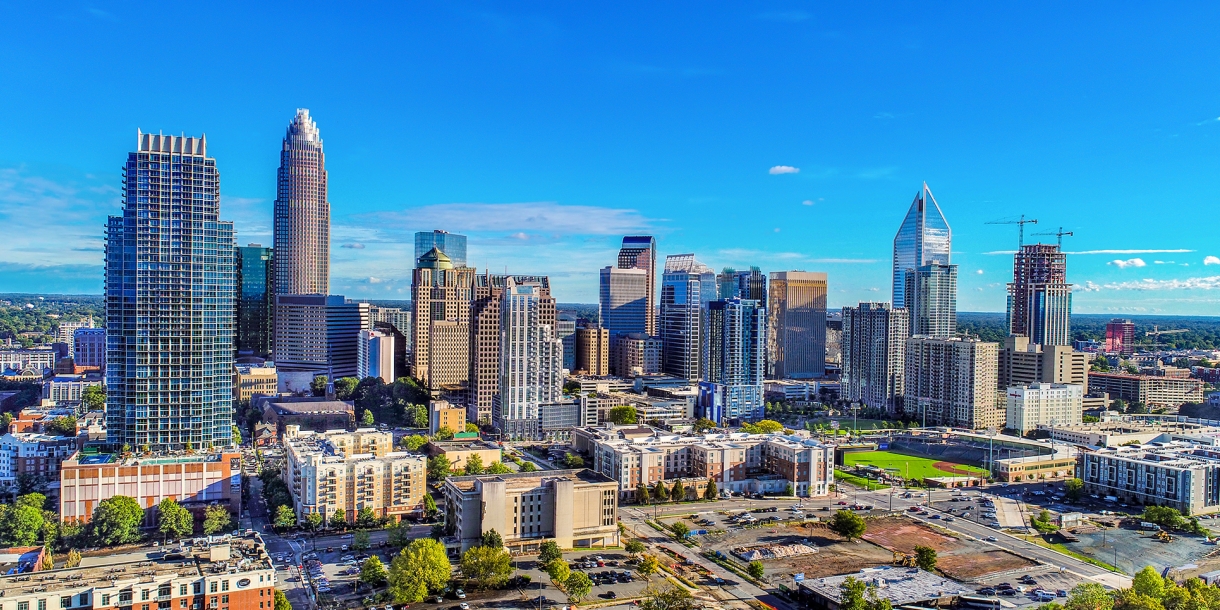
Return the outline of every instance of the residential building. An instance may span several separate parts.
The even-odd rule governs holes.
[[[889,303],[862,302],[856,307],[844,307],[842,311],[843,329],[842,352],[842,389],[843,397],[892,414],[902,413],[904,391],[905,345],[909,335],[908,311],[903,308],[892,308]]]
[[[562,399],[563,372],[562,363],[562,343],[555,336],[553,323],[544,323],[545,299],[549,299],[549,292],[539,283],[517,283],[514,278],[508,277],[500,300],[500,388],[493,401],[492,421],[507,439],[541,439],[539,405],[559,403]],[[545,315],[553,315],[552,308]]]
[[[310,381],[318,375],[324,375],[330,380],[358,375],[360,331],[368,326],[369,307],[367,303],[348,302],[340,295],[306,294],[279,294],[276,298],[274,360],[279,374],[280,390],[286,392],[307,389]]]
[[[75,436],[70,437],[56,436],[31,432],[19,433],[9,432],[0,437],[0,489],[13,490],[17,484],[18,478],[24,476],[43,482],[58,482],[62,462],[80,450],[80,440]]]
[[[23,433],[27,432],[42,433],[47,431],[49,424],[62,417],[75,417],[79,416],[78,410],[74,407],[44,406],[27,407],[18,412],[16,418],[11,422],[8,432],[17,433]],[[81,418],[78,417],[78,427]]]
[[[446,256],[455,268],[467,267],[467,237],[463,235],[450,233],[442,230],[435,230],[430,232],[416,232],[415,238],[414,260],[417,261],[435,247]]]
[[[616,407],[630,404],[632,395],[619,392],[591,390],[587,392],[583,391],[577,392],[577,399],[580,404],[580,410],[584,415],[584,421],[576,425],[594,425],[604,423],[608,420],[610,410]]]
[[[1090,394],[1106,393],[1113,399],[1121,399],[1129,403],[1140,403],[1150,408],[1162,407],[1167,408],[1176,408],[1187,403],[1202,403],[1204,399],[1203,391],[1204,383],[1202,379],[1178,378],[1161,376],[1092,372],[1088,376],[1088,388]]]
[[[1101,496],[1114,496],[1122,503],[1150,506],[1154,505],[1174,508],[1185,514],[1196,516],[1220,512],[1220,494],[1214,482],[1220,479],[1220,452],[1214,447],[1183,441],[1167,441],[1148,444],[1107,447],[1080,454],[1079,476],[1083,479],[1085,493]]]
[[[124,169],[122,214],[108,219],[105,255],[107,439],[114,446],[147,447],[155,451],[231,444],[236,283],[233,223],[219,220],[220,186],[215,159],[207,156],[206,139],[138,133],[137,151],[129,153]]]
[[[81,375],[58,375],[44,381],[42,385],[42,399],[63,407],[80,407],[84,390],[90,386],[101,386],[103,382],[101,377]]]
[[[579,375],[604,376],[610,374],[610,352],[611,334],[608,329],[596,326],[585,326],[576,328],[575,335],[575,369],[573,373]]]
[[[650,315],[649,308],[652,300],[650,291],[654,280],[649,270],[644,268],[620,268],[608,266],[600,271],[599,316],[601,325],[613,335],[647,332],[649,321],[655,318],[655,314]]]
[[[657,255],[655,238],[651,236],[625,236],[618,254],[617,265],[618,269],[637,269],[645,271],[647,277],[645,310],[646,315],[644,328],[637,330],[653,336],[658,334],[656,295],[656,289]],[[612,327],[603,318],[602,323],[614,333],[617,329]],[[634,330],[627,332],[638,332]]]
[[[278,389],[278,378],[277,371],[274,365],[267,365],[261,366],[249,364],[235,364],[233,375],[234,398],[236,402],[249,402],[255,395],[274,396]]]
[[[276,295],[329,295],[330,208],[328,198],[328,182],[322,138],[315,122],[307,109],[297,109],[283,140],[277,177],[277,195],[273,208],[274,230],[273,286]],[[276,340],[280,327],[276,324]]]
[[[1106,325],[1104,350],[1108,353],[1116,353],[1122,356],[1129,356],[1134,353],[1135,345],[1135,324],[1129,319],[1114,318]]]
[[[842,358],[843,323],[842,314],[842,310],[836,311],[828,311],[826,323],[826,361],[828,365],[833,364],[840,365],[841,371]]]
[[[389,324],[400,334],[406,337],[410,337],[412,328],[412,320],[413,312],[408,309],[370,305],[369,321],[370,325],[369,330],[377,329],[377,323]],[[410,344],[405,347],[410,351]],[[394,335],[397,342],[398,335]]]
[[[94,328],[94,318],[90,315],[76,320],[60,319],[55,328],[55,342],[67,344],[69,353],[74,352],[75,348],[75,332],[78,330]]]
[[[1066,283],[1066,256],[1057,245],[1032,244],[1024,245],[1014,258],[1014,281],[1008,285],[1008,312],[1009,334],[1029,337],[1031,343],[1046,345],[1070,345],[1071,285]]]
[[[544,541],[555,541],[560,548],[587,548],[619,545],[617,521],[617,482],[588,469],[454,477],[447,478],[442,488],[445,498],[446,545],[455,555],[479,544],[483,533],[494,530],[501,535],[506,549],[515,553],[535,553]]]
[[[35,371],[41,376],[45,370],[53,369],[58,359],[57,351],[49,347],[22,348],[18,347],[0,347],[0,370],[22,371],[31,370]]]
[[[493,406],[501,387],[502,343],[501,330],[502,298],[509,277],[517,284],[527,284],[537,287],[538,308],[538,323],[555,328],[559,325],[554,298],[550,294],[549,278],[545,276],[525,275],[498,275],[487,273],[474,277],[474,299],[470,305],[470,328],[469,347],[470,361],[467,421],[488,425],[493,424]],[[575,358],[575,331],[568,337],[571,346],[565,345],[565,357],[569,346]]]
[[[475,270],[464,266],[455,266],[449,257],[438,248],[434,247],[418,259],[413,274],[412,294],[413,298],[411,374],[436,395],[444,386],[466,385],[470,374],[470,351],[471,347],[470,318]]]
[[[652,337],[642,333],[628,333],[611,339],[611,373],[623,377],[632,377],[644,375],[655,375],[660,373],[662,365],[663,343],[659,337]]]
[[[779,379],[788,378],[802,379],[822,377],[825,373],[826,355],[826,312],[827,274],[818,272],[786,271],[771,273],[768,306],[770,318],[769,323],[771,377]]]
[[[895,237],[893,253],[892,307],[910,309],[907,296],[907,274],[920,267],[928,265],[950,265],[952,231],[927,184],[923,183],[921,190],[917,193]]]
[[[155,524],[155,507],[165,498],[172,498],[188,509],[201,509],[213,504],[224,505],[234,515],[241,515],[241,454],[237,452],[218,451],[206,453],[192,452],[183,455],[164,455],[123,457],[117,454],[75,454],[61,463],[60,474],[59,516],[67,523],[85,523],[90,521],[99,503],[117,495],[135,498],[146,512],[145,525]]]
[[[74,346],[73,355],[74,365],[78,373],[97,371],[104,373],[106,353],[106,332],[104,328],[82,328],[76,330],[74,334]]]
[[[715,298],[717,289],[715,275],[711,268],[697,261],[692,253],[667,256],[662,282],[660,302],[660,334],[663,345],[663,357],[662,370],[666,373],[694,381],[699,379],[701,369],[700,358],[702,349],[701,316],[706,304]]]
[[[956,335],[956,295],[957,265],[933,263],[907,270],[905,277],[907,286],[904,292],[910,325],[910,334],[946,338]]]
[[[443,455],[449,462],[451,470],[455,472],[463,472],[468,462],[472,456],[477,456],[479,460],[486,467],[495,462],[502,462],[502,448],[496,444],[477,440],[430,441],[420,450],[430,458]]]
[[[430,414],[429,421],[429,432],[434,435],[442,428],[447,428],[455,433],[460,433],[465,431],[467,421],[466,416],[467,412],[465,407],[458,405],[453,405],[445,401],[434,400],[430,402],[429,409]]]
[[[557,336],[563,344],[564,353],[563,358],[563,369],[570,371],[575,371],[575,333],[577,326],[577,319],[575,314],[569,313],[559,313],[557,316]]]
[[[238,353],[265,357],[272,354],[273,322],[275,299],[274,274],[271,248],[252,243],[247,246],[236,248],[237,278],[237,318],[236,349]]]
[[[1053,426],[1063,425],[1068,426],[1082,423],[1084,386],[1075,384],[1034,383],[1029,385],[1008,387],[1006,392],[1007,398],[1006,428],[1018,431],[1023,434],[1044,425]]]
[[[703,328],[702,380],[699,385],[699,415],[723,425],[732,422],[759,420],[763,417],[765,407],[763,384],[766,372],[767,340],[767,313],[761,301],[734,298],[727,300],[717,300],[709,303],[705,312]]]
[[[904,390],[904,411],[925,425],[938,425],[976,429],[999,427],[1005,423],[1005,409],[998,406],[997,389],[998,345],[971,337],[942,338],[922,337],[910,337],[905,343]]]
[[[724,300],[735,298],[759,301],[761,303],[767,303],[767,277],[757,266],[753,266],[748,270],[739,271],[733,268],[725,267],[717,277],[718,294],[717,299]]]
[[[423,513],[423,497],[426,492],[426,459],[419,454],[393,450],[393,433],[379,432],[371,428],[348,431],[305,432],[291,426],[284,436],[285,454],[283,478],[292,495],[298,519],[304,519],[308,514],[319,513],[327,522],[341,509],[348,522],[355,522],[360,510],[371,509],[375,517],[399,520],[407,516],[417,516]]]
[[[999,352],[998,380],[1000,389],[1037,383],[1073,384],[1088,387],[1089,366],[1088,355],[1066,345],[1040,345],[1031,343],[1026,336],[1011,336],[1006,338],[1002,348]]]
[[[369,377],[376,377],[388,384],[392,384],[397,378],[395,372],[395,346],[394,337],[386,332],[375,330],[360,330],[357,348],[357,368],[356,377],[362,380]]]
[[[355,427],[354,403],[350,401],[339,401],[331,397],[268,396],[270,397],[256,397],[252,402],[253,407],[262,411],[263,422],[276,426],[278,436],[284,436],[288,426],[296,426],[303,430],[319,432],[338,429],[350,429]]]

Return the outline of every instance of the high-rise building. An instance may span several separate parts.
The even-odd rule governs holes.
[[[660,334],[663,345],[663,372],[690,380],[699,380],[701,349],[701,314],[707,303],[715,299],[717,290],[715,275],[711,268],[697,261],[692,253],[667,256],[662,280],[660,314]]]
[[[1028,386],[1036,383],[1088,385],[1089,368],[1088,355],[1065,345],[1044,345],[1032,344],[1026,336],[1009,336],[998,353],[999,364],[998,371],[998,386],[1001,391],[1014,386]]]
[[[562,398],[563,371],[562,366],[562,342],[556,338],[553,324],[543,323],[544,295],[549,298],[549,291],[544,292],[540,285],[527,283],[518,284],[512,277],[508,277],[501,295],[500,350],[500,389],[493,402],[493,421],[506,438],[535,440],[541,436],[540,405],[558,403]]]
[[[470,317],[475,273],[472,268],[455,266],[446,254],[434,247],[418,259],[413,275],[412,294],[413,298],[411,374],[435,395],[444,387],[464,384],[468,381],[470,372]]]
[[[1124,356],[1129,356],[1134,353],[1135,331],[1135,325],[1131,320],[1115,318],[1106,325],[1104,350],[1109,353],[1117,353]]]
[[[577,318],[575,314],[571,313],[561,313],[557,315],[557,336],[562,341],[564,350],[563,365],[565,369],[571,371],[575,370],[575,333],[577,325]]]
[[[904,411],[923,425],[938,425],[976,429],[1003,427],[1007,411],[997,403],[997,362],[998,344],[982,341],[972,337],[939,338],[927,337],[911,337],[906,341],[904,375]]]
[[[827,274],[818,272],[787,271],[771,273],[769,293],[769,349],[772,369],[769,374],[774,378],[807,378],[820,377],[825,374],[826,346],[826,318]]]
[[[646,298],[646,325],[642,331],[654,336],[658,334],[657,322],[656,291],[655,285],[657,257],[655,237],[649,236],[624,236],[618,256],[617,265],[619,269],[640,269],[646,271],[647,275]],[[603,319],[603,325],[608,327]]]
[[[763,304],[767,303],[767,277],[758,267],[754,266],[747,270],[738,271],[727,267],[717,276],[718,292],[718,299],[725,300],[735,298],[755,300]]]
[[[842,368],[841,391],[843,397],[894,414],[901,412],[904,390],[905,343],[909,336],[909,325],[907,309],[892,308],[889,303],[862,302],[856,307],[844,307],[842,311]]]
[[[306,109],[298,109],[283,141],[277,185],[277,197],[274,204],[274,294],[329,294],[330,209],[327,194],[327,175],[322,141],[318,128]]]
[[[242,353],[268,357],[272,352],[274,297],[272,262],[272,249],[256,244],[250,244],[245,247],[238,247],[236,252],[238,297],[236,306],[237,316],[236,350]]]
[[[600,271],[599,313],[601,325],[613,335],[641,332],[647,332],[649,321],[653,316],[649,315],[650,300],[648,292],[652,283],[649,273],[645,270],[636,268],[623,269],[607,266]]]
[[[574,373],[580,375],[602,376],[609,375],[610,361],[610,344],[611,338],[609,330],[593,325],[576,328],[575,336],[575,366]]]
[[[1030,343],[1045,345],[1070,345],[1071,285],[1066,283],[1066,256],[1057,245],[1043,244],[1023,245],[1014,260],[1014,281],[1008,285],[1008,312],[1009,334],[1029,337]]]
[[[1083,414],[1083,386],[1074,384],[1035,383],[1006,388],[1006,427],[1024,434],[1041,426],[1065,426],[1081,424]]]
[[[368,326],[369,307],[368,303],[349,303],[342,295],[278,295],[276,301],[274,358],[282,391],[291,391],[307,387],[314,376],[325,375],[330,380],[358,375],[358,356],[360,332]]]
[[[74,331],[74,364],[78,372],[83,372],[93,370],[104,371],[106,355],[106,332],[104,328],[81,328]]]
[[[70,353],[75,351],[75,331],[82,329],[89,329],[94,327],[94,321],[92,315],[77,320],[63,319],[62,317],[56,327],[55,338],[55,342],[67,344],[67,348]]]
[[[398,376],[406,375],[412,346],[410,340],[412,333],[412,324],[413,312],[409,309],[375,306],[370,306],[370,330],[378,330],[392,336],[394,340],[394,373]]]
[[[662,353],[663,349],[662,342],[659,337],[652,337],[644,333],[631,333],[617,337],[611,347],[611,368],[612,374],[623,377],[629,377],[641,375],[653,375],[661,372]]]
[[[937,337],[953,337],[956,333],[956,293],[957,265],[949,265],[933,263],[908,270],[905,275],[906,287],[904,291],[907,309],[909,313],[910,334]]]
[[[376,330],[360,330],[359,335],[357,357],[357,378],[362,379],[370,377],[376,377],[387,383],[393,383],[396,378],[394,368],[394,358],[395,352],[394,337],[388,333]]]
[[[455,234],[440,230],[435,230],[428,232],[416,232],[415,237],[415,260],[417,261],[435,247],[446,255],[455,268],[467,267],[467,239],[465,235]]]
[[[910,308],[906,295],[906,275],[908,271],[930,264],[950,265],[951,230],[928,186],[924,183],[921,190],[917,193],[894,239],[893,261],[892,304],[894,308]]]
[[[236,283],[233,223],[219,220],[219,176],[214,159],[207,156],[205,138],[168,136],[138,133],[138,150],[129,154],[124,170],[124,203],[121,216],[109,216],[105,257],[107,430],[109,444],[160,450],[229,445],[233,412],[232,379]]]
[[[469,369],[469,383],[467,420],[484,425],[492,424],[494,400],[500,390],[501,378],[501,300],[507,281],[510,277],[518,284],[538,286],[539,314],[540,323],[554,328],[558,326],[557,313],[554,299],[550,294],[549,278],[545,276],[521,275],[508,276],[486,273],[474,276],[473,299],[470,304]],[[575,351],[575,334],[569,336],[574,357]]]
[[[764,306],[759,300],[735,299],[710,301],[705,313],[703,327],[702,381],[699,386],[699,405],[702,416],[722,424],[746,420],[757,420],[763,417],[765,404],[763,384],[766,372],[767,350],[767,314]]]

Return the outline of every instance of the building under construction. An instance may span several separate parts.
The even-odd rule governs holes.
[[[1008,285],[1008,319],[1010,335],[1029,337],[1030,343],[1045,345],[1070,345],[1070,331],[1071,285],[1066,283],[1066,256],[1057,245],[1041,244],[1023,245],[1015,257],[1014,268],[1014,281]]]

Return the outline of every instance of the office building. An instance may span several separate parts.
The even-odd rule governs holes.
[[[277,195],[274,205],[274,256],[272,261],[274,290],[276,295],[329,294],[330,211],[323,145],[318,128],[306,109],[298,109],[283,139],[277,183]]]
[[[1176,509],[1182,513],[1196,516],[1220,512],[1220,498],[1214,482],[1220,479],[1220,452],[1213,446],[1178,440],[1169,440],[1152,444],[1141,444],[1102,448],[1095,451],[1081,453],[1079,471],[1084,483],[1084,493],[1101,497],[1114,496],[1119,502],[1139,506],[1162,506]]]
[[[357,348],[357,370],[356,377],[362,380],[369,377],[376,377],[388,384],[393,383],[396,378],[394,369],[395,355],[395,348],[394,337],[388,333],[376,330],[360,330]]]
[[[114,446],[148,447],[154,451],[229,445],[231,439],[236,285],[233,223],[219,220],[220,178],[214,159],[207,156],[205,138],[168,136],[138,133],[138,150],[129,154],[124,170],[123,214],[109,217],[105,257],[107,429],[108,441]]]
[[[409,309],[386,307],[370,305],[370,330],[380,330],[394,336],[396,357],[395,366],[396,374],[405,375],[407,368],[408,356],[413,349],[410,341],[412,334],[412,320],[413,312]]]
[[[767,277],[758,267],[754,266],[747,270],[740,271],[727,267],[717,276],[718,294],[718,299],[725,300],[735,298],[759,301],[761,303],[767,303]]]
[[[1022,434],[1043,426],[1070,426],[1082,423],[1083,409],[1083,386],[1075,384],[1036,383],[1029,385],[1007,387],[1006,393],[1007,399],[1006,428],[1018,431]]]
[[[956,295],[957,265],[946,265],[934,263],[908,270],[905,276],[907,286],[904,292],[910,321],[910,334],[946,338],[956,335]]]
[[[146,513],[145,525],[152,525],[155,521],[155,507],[165,498],[172,498],[187,509],[202,509],[212,504],[222,505],[234,515],[241,515],[241,453],[217,451],[182,455],[172,455],[123,457],[117,454],[75,454],[61,463],[60,474],[59,515],[64,522],[82,524],[89,522],[99,503],[117,495],[135,498]]]
[[[466,426],[466,408],[459,405],[454,405],[445,401],[431,401],[429,408],[429,432],[434,435],[442,428],[446,428],[455,433],[464,433]]]
[[[715,276],[711,268],[697,261],[692,253],[667,256],[661,287],[659,331],[663,346],[663,372],[693,381],[699,379],[700,372],[701,338],[701,314],[707,303],[715,299],[717,290]]]
[[[587,469],[454,477],[447,478],[442,488],[445,500],[446,545],[455,555],[479,544],[484,533],[494,530],[501,535],[505,549],[515,553],[536,553],[543,542],[554,541],[561,548],[588,548],[619,545],[617,521],[617,484],[603,475]]]
[[[1106,324],[1104,351],[1108,353],[1116,353],[1122,356],[1129,356],[1134,353],[1135,345],[1135,325],[1131,320],[1115,318]]]
[[[827,274],[818,272],[786,271],[771,273],[768,303],[771,371],[770,376],[774,378],[815,378],[825,375],[826,351],[826,316]]]
[[[236,349],[238,353],[266,357],[272,353],[274,302],[275,291],[273,286],[274,274],[272,267],[272,249],[255,244],[236,249],[238,295],[236,307],[237,317]]]
[[[411,374],[435,395],[444,387],[466,384],[470,373],[470,323],[472,292],[475,274],[472,268],[455,266],[447,255],[434,247],[418,259],[413,274],[412,293],[413,297]]]
[[[607,266],[600,271],[599,315],[602,324],[613,335],[637,332],[645,332],[650,318],[648,310],[650,300],[648,291],[651,284],[651,278],[646,270],[637,268],[623,269]]]
[[[415,237],[415,251],[414,260],[417,261],[435,247],[447,257],[452,265],[456,268],[467,267],[467,236],[455,234],[440,230],[435,230],[430,232],[416,232]]]
[[[278,378],[277,371],[274,365],[235,364],[234,369],[234,399],[238,402],[249,402],[255,395],[274,396],[278,390]]]
[[[543,323],[544,315],[553,317],[553,309],[546,311],[545,301],[550,294],[538,283],[517,283],[513,277],[507,277],[500,299],[500,385],[498,394],[494,397],[492,419],[506,439],[536,439],[542,436],[539,407],[544,404],[553,404],[562,401],[563,370],[562,365],[562,344],[555,336],[553,324]]]
[[[64,460],[70,457],[80,449],[80,441],[76,436],[66,437],[30,432],[9,432],[0,437],[0,489],[16,491],[19,478],[41,483],[58,483],[61,466]]]
[[[905,308],[910,311],[906,293],[907,282],[906,276],[909,271],[928,265],[949,265],[951,250],[951,229],[926,183],[924,183],[921,190],[917,193],[894,239],[892,289],[893,295],[892,304],[893,308]]]
[[[473,301],[470,306],[470,364],[467,420],[484,425],[492,425],[494,401],[500,390],[502,345],[501,328],[502,298],[507,281],[511,277],[515,283],[537,286],[539,323],[554,328],[559,324],[554,299],[550,294],[549,278],[545,276],[521,275],[497,275],[486,273],[474,277]],[[574,362],[575,356],[575,334],[569,336]]]
[[[563,366],[565,370],[571,371],[575,370],[575,333],[577,325],[577,319],[575,314],[566,312],[557,314],[557,335],[563,344],[564,353],[563,360]]]
[[[58,375],[45,380],[42,385],[42,399],[62,407],[74,407],[79,409],[85,388],[92,386],[101,386],[103,383],[101,378],[96,376],[76,375]]]
[[[421,451],[429,457],[445,456],[449,463],[452,472],[460,473],[464,471],[467,464],[473,455],[477,457],[485,467],[496,462],[502,462],[503,450],[497,443],[474,440],[458,440],[446,441],[432,440],[422,447]]]
[[[586,326],[575,329],[575,369],[573,373],[577,375],[605,376],[610,374],[610,352],[611,334],[608,329],[595,326]]]
[[[645,310],[646,314],[646,326],[638,331],[654,336],[658,333],[655,280],[657,269],[657,255],[655,238],[651,236],[625,236],[618,254],[617,265],[618,269],[637,269],[645,271],[647,277]],[[602,324],[614,332],[617,330],[607,324],[604,318]],[[634,330],[627,332],[638,332]]]
[[[376,517],[397,521],[408,516],[417,516],[423,514],[423,497],[426,492],[426,460],[422,455],[401,451],[392,451],[393,437],[392,432],[378,432],[370,428],[350,432],[335,430],[321,433],[300,431],[290,427],[285,435],[284,481],[288,484],[298,519],[303,520],[310,514],[319,513],[327,522],[341,509],[348,523],[354,523],[361,509],[370,509]]]
[[[767,334],[767,313],[761,301],[735,299],[710,301],[705,313],[703,328],[702,380],[699,385],[699,415],[723,425],[733,422],[757,420],[763,418],[765,405],[763,384],[766,372]]]
[[[842,311],[842,396],[894,415],[902,412],[904,389],[905,346],[909,330],[908,312],[903,308],[892,308],[889,303],[862,302],[856,307],[844,307]]]
[[[30,371],[41,377],[45,371],[54,369],[58,359],[57,351],[49,347],[35,347],[29,348],[12,347],[8,348],[0,348],[0,372],[9,371],[20,373]]]
[[[275,427],[277,436],[283,436],[291,425],[301,430],[321,432],[340,429],[355,429],[354,403],[350,401],[338,401],[334,397],[284,396],[257,396],[252,399],[252,407],[262,413],[262,421]]]
[[[96,371],[104,373],[106,352],[106,331],[102,328],[82,328],[74,331],[73,359],[77,372]]]
[[[1102,393],[1109,394],[1111,399],[1120,399],[1128,403],[1140,403],[1149,408],[1177,408],[1186,403],[1202,404],[1204,400],[1203,390],[1204,381],[1200,379],[1180,378],[1162,376],[1091,372],[1088,376],[1088,389],[1090,394],[1096,395]]]
[[[655,375],[661,373],[663,346],[660,337],[652,337],[642,333],[631,333],[612,339],[611,350],[611,374],[621,377],[637,377],[643,375]]]
[[[998,345],[971,337],[944,338],[910,337],[905,343],[904,390],[904,411],[923,425],[939,425],[971,429],[996,428],[1004,424],[1006,415],[1004,408],[998,406],[997,395]]]
[[[1008,314],[1009,334],[1029,337],[1031,343],[1046,345],[1070,345],[1071,285],[1066,283],[1066,256],[1057,245],[1032,244],[1023,246],[1014,258],[1014,281],[1008,285]]]
[[[1001,390],[1014,386],[1023,386],[1036,383],[1075,384],[1084,387],[1088,386],[1089,366],[1088,355],[1065,345],[1042,345],[1032,344],[1026,336],[1011,336],[1005,339],[1003,347],[999,352],[998,384]]]
[[[324,375],[331,381],[339,378],[357,376],[360,333],[368,324],[369,308],[368,303],[350,303],[341,295],[304,294],[300,295],[277,295],[276,301],[274,359],[279,375],[281,391],[295,391],[308,388],[308,384],[315,376]]]

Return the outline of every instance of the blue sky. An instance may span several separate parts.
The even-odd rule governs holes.
[[[1034,232],[1064,226],[1076,312],[1218,314],[1220,305],[1220,246],[1216,242],[1220,124],[1220,4],[1180,3],[1151,10],[1135,3],[936,3],[610,3],[385,3],[354,10],[327,3],[0,3],[0,248],[0,291],[100,292],[103,219],[119,209],[120,168],[138,130],[206,135],[222,175],[222,217],[236,221],[240,242],[269,242],[279,143],[296,107],[309,107],[325,138],[333,219],[332,292],[366,298],[407,298],[414,231],[442,228],[470,235],[470,264],[495,271],[549,274],[560,301],[595,302],[598,267],[612,263],[621,234],[657,234],[661,255],[691,252],[713,267],[758,265],[765,270],[800,269],[829,272],[831,307],[888,298],[893,234],[922,181],[928,182],[953,228],[961,311],[1003,311],[1017,229],[983,223],[1023,213],[1041,220]]]

